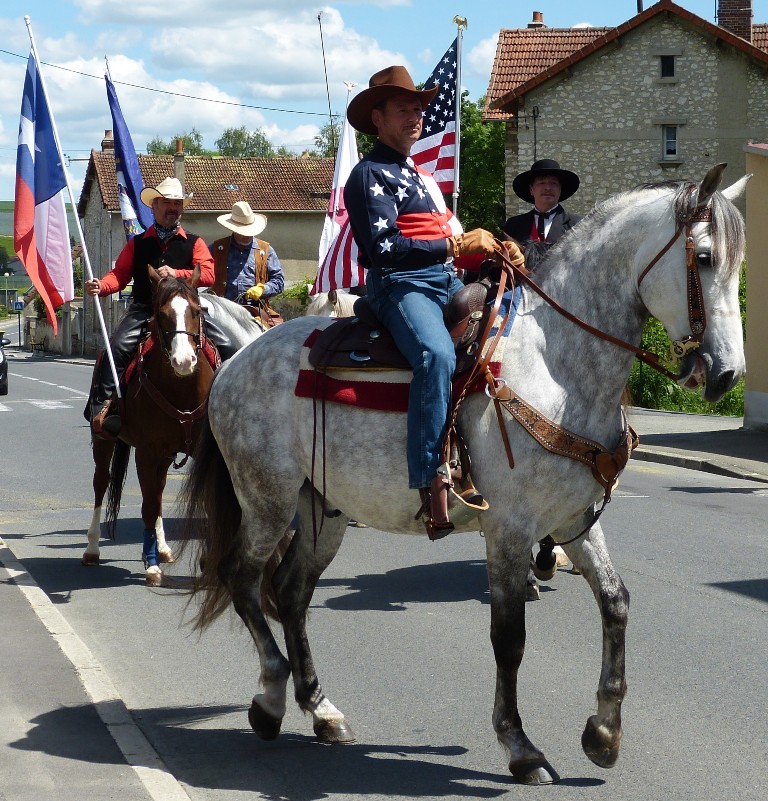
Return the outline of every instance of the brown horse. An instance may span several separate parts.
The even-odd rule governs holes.
[[[139,347],[141,353],[135,366],[130,369],[121,407],[122,425],[118,441],[93,438],[94,475],[93,479],[94,503],[93,517],[88,532],[88,546],[81,560],[84,565],[98,565],[102,501],[108,489],[107,534],[113,540],[131,448],[135,448],[135,462],[142,495],[141,515],[144,525],[143,557],[147,585],[161,585],[163,575],[158,562],[172,563],[175,557],[165,538],[162,516],[162,498],[170,465],[181,467],[186,461],[197,438],[207,405],[207,394],[213,379],[214,367],[202,352],[205,348],[204,317],[196,288],[199,280],[199,268],[195,270],[188,282],[176,279],[161,279],[150,266],[150,274],[153,284],[153,311],[149,323],[149,340]],[[178,453],[185,454],[180,462],[174,462]]]

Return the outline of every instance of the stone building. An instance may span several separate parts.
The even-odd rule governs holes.
[[[709,167],[724,160],[729,166],[723,183],[730,183],[745,173],[744,144],[768,139],[768,24],[752,24],[752,0],[718,0],[718,25],[712,24],[669,0],[661,0],[617,27],[562,29],[546,27],[542,14],[536,10],[527,29],[501,29],[483,116],[485,121],[502,120],[506,125],[506,213],[517,214],[530,208],[512,193],[512,179],[539,158],[554,158],[581,176],[581,189],[567,205],[574,212],[586,214],[597,201],[641,183],[662,180],[701,179]]]

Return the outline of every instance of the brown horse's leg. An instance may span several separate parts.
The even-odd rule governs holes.
[[[135,459],[138,478],[142,494],[141,514],[144,526],[143,558],[146,570],[146,581],[148,585],[157,586],[162,583],[162,571],[159,566],[159,559],[156,524],[162,513],[162,497],[166,482],[168,470],[172,460],[160,456],[146,448],[136,448]]]
[[[92,443],[92,448],[94,463],[93,487],[94,495],[94,505],[91,523],[87,532],[88,545],[81,559],[82,565],[99,565],[99,543],[101,532],[101,513],[103,500],[110,482],[110,464],[114,448],[114,442],[94,437]]]
[[[559,778],[542,752],[531,743],[523,729],[517,701],[517,678],[524,651],[526,638],[525,615],[526,582],[530,558],[530,549],[525,547],[510,550],[513,534],[497,537],[486,531],[487,558],[491,601],[491,639],[497,666],[497,674],[493,723],[499,741],[509,757],[509,769],[517,781],[532,785],[553,783]]]

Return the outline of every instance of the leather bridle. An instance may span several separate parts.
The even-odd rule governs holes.
[[[706,319],[702,283],[696,256],[692,227],[695,222],[712,221],[712,212],[710,204],[690,209],[678,224],[671,238],[644,269],[638,280],[638,288],[650,271],[670,249],[684,231],[685,235],[688,312],[691,334],[670,344],[672,361],[679,361],[689,352],[699,347],[703,339],[706,326]],[[545,302],[567,319],[591,334],[633,353],[638,359],[669,378],[676,381],[679,376],[662,365],[658,354],[633,345],[596,328],[567,310],[555,300],[521,268],[514,266],[502,251],[499,256],[513,274],[542,297]]]

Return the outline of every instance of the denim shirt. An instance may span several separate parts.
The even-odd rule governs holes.
[[[234,300],[256,284],[255,261],[256,239],[241,250],[231,237],[228,257],[227,270],[227,281],[225,295],[227,299]],[[285,282],[283,268],[275,251],[270,244],[267,255],[267,266],[268,280],[264,287],[263,297],[268,298],[278,294],[283,291]]]

